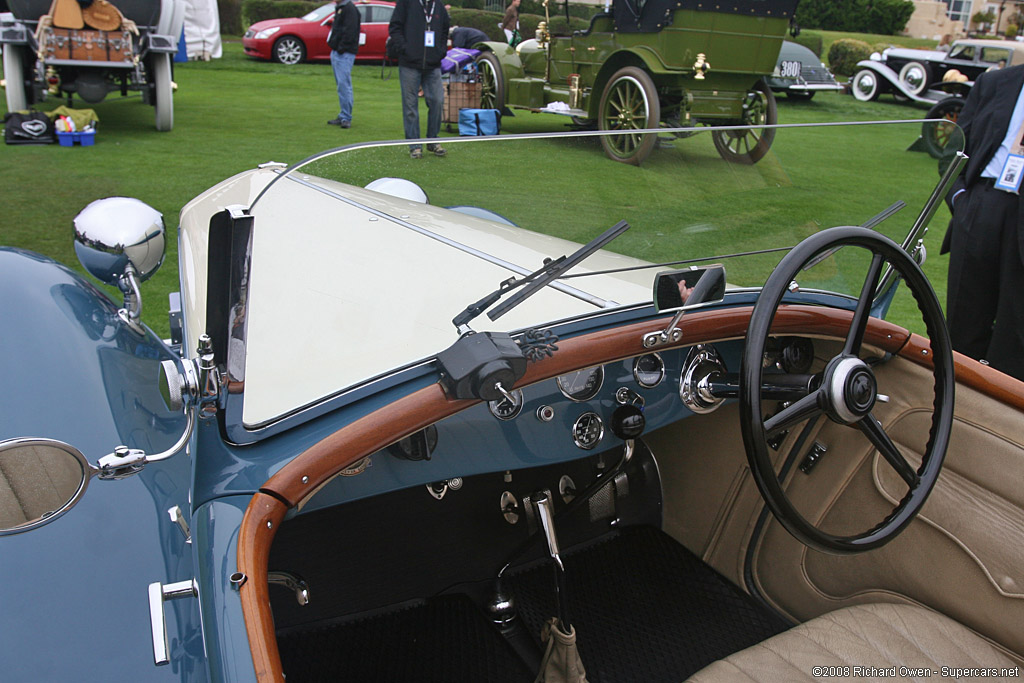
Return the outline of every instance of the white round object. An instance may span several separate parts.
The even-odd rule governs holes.
[[[417,184],[405,179],[389,177],[383,177],[375,180],[365,186],[368,189],[408,200],[426,204],[430,204],[426,193]]]

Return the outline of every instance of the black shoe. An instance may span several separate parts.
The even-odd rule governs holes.
[[[327,121],[327,125],[335,125],[343,127],[347,127],[340,117],[338,117]]]
[[[346,129],[351,127],[351,121],[347,121],[343,120],[339,124],[341,128]]]

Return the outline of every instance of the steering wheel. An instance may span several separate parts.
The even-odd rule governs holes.
[[[936,295],[917,263],[898,244],[873,230],[857,227],[835,227],[812,235],[793,248],[772,272],[759,295],[748,326],[740,374],[739,404],[742,434],[749,463],[758,488],[771,512],[794,537],[814,549],[835,554],[858,553],[884,545],[901,532],[919,511],[936,482],[948,446],[953,417],[954,373],[950,339]],[[769,455],[767,437],[823,414],[836,423],[860,430],[906,484],[909,490],[888,516],[872,528],[852,536],[838,536],[827,533],[805,519],[791,503],[781,485]],[[774,315],[789,287],[802,268],[815,257],[842,246],[855,246],[870,250],[872,258],[842,351],[828,362],[815,389],[766,420],[763,414],[761,393],[763,356]],[[905,281],[922,314],[931,343],[935,392],[932,420],[922,465],[915,471],[872,413],[878,394],[876,380],[871,367],[859,357],[875,293],[886,260]]]

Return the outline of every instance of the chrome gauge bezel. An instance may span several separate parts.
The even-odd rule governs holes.
[[[512,412],[504,415],[499,412],[499,407],[509,403],[508,399],[504,398],[493,400],[488,402],[488,408],[492,415],[498,419],[504,421],[514,420],[521,412],[525,401],[522,390],[518,389],[513,389],[510,393],[514,401],[512,408]]]
[[[599,365],[564,374],[557,378],[556,383],[562,395],[570,400],[578,403],[589,401],[598,395],[603,385],[605,378],[604,366]],[[591,373],[598,378],[595,386],[588,390],[586,394],[574,395],[564,386],[564,382],[568,381],[570,378],[575,379],[579,374],[586,372]]]
[[[596,412],[588,411],[579,416],[573,424],[572,431],[572,435],[574,443],[578,448],[585,450],[592,450],[598,446],[603,439],[605,428],[603,420]],[[596,438],[592,442],[581,440],[579,433],[580,426],[586,420],[595,420],[599,428]]]
[[[655,352],[651,352],[634,358],[632,370],[634,379],[639,386],[646,388],[654,388],[661,384],[664,380],[667,374],[665,363],[659,353]],[[657,362],[660,369],[658,379],[652,383],[645,382],[641,378],[639,367],[641,360],[648,357],[653,357]]]

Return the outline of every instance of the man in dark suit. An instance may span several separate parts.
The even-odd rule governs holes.
[[[947,298],[947,319],[954,349],[973,358],[986,361],[994,367],[1024,381],[1024,214],[1020,210],[1020,198],[1017,192],[998,189],[1009,156],[1020,148],[1024,121],[1024,65],[984,73],[979,76],[958,119],[966,139],[965,151],[970,160],[947,197],[953,215],[940,253],[950,252]]]

